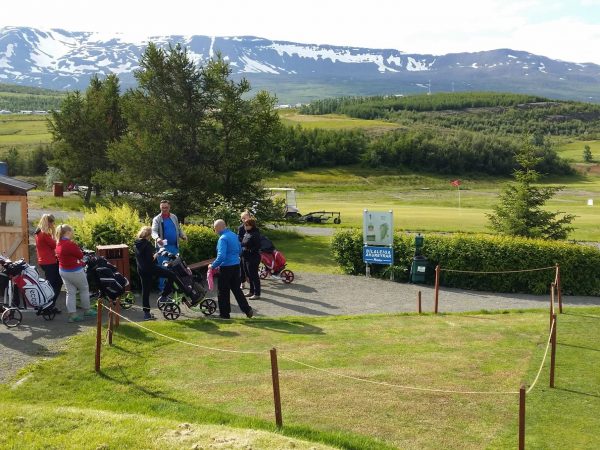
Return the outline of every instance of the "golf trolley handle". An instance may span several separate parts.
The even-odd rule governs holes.
[[[173,254],[175,253],[170,252],[163,247],[161,247],[157,252],[159,256],[165,257],[171,260],[175,260],[178,256],[178,254]]]

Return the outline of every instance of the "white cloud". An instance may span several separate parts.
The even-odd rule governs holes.
[[[227,35],[254,35],[271,39],[288,40],[308,43],[390,48],[411,52],[440,54],[449,52],[474,51],[508,47],[543,54],[551,57],[580,62],[592,61],[600,63],[600,35],[600,24],[594,22],[594,9],[600,5],[600,0],[553,1],[537,0],[425,0],[415,1],[387,0],[306,0],[301,3],[282,0],[222,0],[218,2],[204,2],[184,0],[171,4],[151,2],[105,0],[90,9],[90,3],[71,0],[28,0],[28,9],[13,1],[2,5],[1,25],[25,25],[45,28],[58,27],[73,30],[105,32],[122,32],[147,35],[182,34]]]

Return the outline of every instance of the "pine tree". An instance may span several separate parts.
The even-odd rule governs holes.
[[[525,139],[522,147],[515,157],[521,168],[514,172],[515,182],[506,186],[500,195],[498,204],[494,208],[494,213],[487,215],[490,222],[490,226],[494,231],[507,235],[549,239],[566,239],[568,235],[574,228],[570,226],[576,216],[559,212],[551,212],[542,208],[563,187],[540,187],[533,184],[540,180],[540,174],[534,169],[541,159],[536,154],[536,148],[530,139]]]
[[[584,162],[589,163],[593,162],[593,157],[590,146],[586,144],[584,148],[583,155]]]

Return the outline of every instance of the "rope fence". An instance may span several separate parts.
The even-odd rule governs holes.
[[[549,269],[555,270],[557,266],[550,266],[546,267],[538,268],[515,270],[493,271],[476,271],[468,270],[450,269],[440,268],[440,271],[445,272],[461,273],[470,274],[500,274],[517,273],[534,272],[538,271],[551,270]]]
[[[434,313],[438,315],[439,309],[439,295],[442,272],[451,273],[475,275],[490,275],[539,272],[549,270],[555,270],[555,275],[554,280],[551,286],[551,294],[552,298],[556,293],[556,298],[558,302],[559,309],[559,313],[563,313],[562,297],[561,292],[561,286],[560,267],[558,263],[553,266],[549,266],[537,268],[510,270],[488,271],[463,270],[459,269],[451,269],[443,268],[438,264],[435,268],[434,304]],[[552,315],[554,312],[553,306],[554,300],[551,300],[552,304],[550,314]]]
[[[554,379],[556,340],[556,316],[554,313],[543,357],[535,377],[528,389],[522,383],[519,390],[509,391],[486,391],[451,389],[404,385],[369,379],[341,373],[309,364],[284,355],[280,359],[338,378],[343,378],[362,383],[420,392],[427,392],[437,394],[470,395],[519,395],[519,449],[524,448],[525,419],[525,396],[533,391],[541,375],[550,348],[552,348],[550,375],[550,387],[554,387]],[[198,344],[170,336],[152,329],[130,319],[108,305],[107,310],[109,318],[106,342],[111,346],[115,323],[113,319],[122,319],[150,333],[179,344],[216,352],[250,355],[263,355],[270,354],[275,414],[275,420],[277,427],[281,428],[283,425],[277,351],[275,348],[261,351],[249,351],[226,349]],[[100,358],[102,334],[102,317],[103,303],[99,298],[97,311],[96,356],[96,371],[100,372]]]

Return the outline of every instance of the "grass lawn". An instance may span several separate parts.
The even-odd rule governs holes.
[[[269,179],[269,185],[275,187],[295,187],[298,207],[302,213],[321,210],[341,212],[342,227],[362,227],[362,209],[394,210],[395,227],[401,230],[439,232],[488,232],[486,213],[491,212],[501,187],[510,180],[505,178],[419,174],[385,170],[346,167],[331,169],[315,169],[299,172],[280,173]],[[592,174],[549,179],[546,184],[566,186],[548,205],[550,210],[577,214],[574,224],[576,229],[571,238],[581,240],[600,241],[600,174]],[[458,190],[450,185],[449,181],[459,177],[463,183],[461,187],[461,209],[458,208]],[[594,199],[595,206],[586,206],[589,198]]]
[[[48,144],[52,139],[47,127],[47,116],[41,115],[22,115],[17,114],[13,115],[0,115],[0,151],[7,150],[12,147],[16,147],[19,149],[27,149],[39,144]]]
[[[574,140],[574,141],[562,143],[557,148],[559,155],[563,158],[573,162],[583,162],[583,152],[586,145],[589,145],[594,159],[596,162],[600,161],[600,140]]]
[[[271,239],[279,250],[285,255],[287,262],[287,268],[293,271],[313,273],[341,273],[340,269],[333,259],[330,250],[330,237],[326,236],[309,236],[291,232],[269,229],[262,232]]]
[[[315,115],[304,115],[299,113],[294,109],[284,109],[279,111],[280,118],[284,124],[294,126],[299,124],[304,128],[311,129],[315,128],[336,129],[346,129],[359,128],[377,131],[385,131],[399,128],[399,124],[378,120],[368,120],[352,118],[345,115],[337,114]]]
[[[547,311],[533,311],[489,314],[406,315],[238,320],[227,322],[205,320],[150,323],[148,328],[197,344],[225,349],[262,352],[255,354],[222,353],[181,345],[127,324],[118,329],[113,348],[104,347],[101,375],[93,372],[93,330],[69,339],[58,357],[29,366],[14,378],[22,382],[2,391],[0,417],[3,424],[0,447],[70,448],[109,448],[122,447],[169,448],[191,433],[200,436],[181,442],[187,448],[216,434],[234,440],[245,433],[241,428],[274,431],[268,348],[278,347],[284,423],[284,429],[277,435],[266,433],[264,439],[285,439],[259,448],[283,448],[289,437],[311,440],[343,448],[473,449],[486,448],[516,448],[517,395],[470,395],[427,393],[375,385],[332,376],[285,360],[284,356],[343,374],[396,384],[459,390],[512,391],[524,380],[531,384],[542,358],[548,334]],[[600,354],[596,345],[600,337],[600,308],[572,308],[559,317],[556,389],[548,389],[548,366],[544,368],[538,385],[527,398],[527,447],[598,449],[600,418]],[[234,427],[213,429],[213,424]]]

